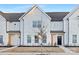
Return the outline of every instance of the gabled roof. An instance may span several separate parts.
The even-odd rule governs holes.
[[[51,20],[51,18],[42,10],[39,6],[35,4],[36,5],[34,5],[26,12],[18,19],[21,19],[22,18],[32,10],[32,9],[37,8],[46,16]]]
[[[68,18],[74,14],[79,8],[79,4],[78,6],[74,8],[71,12],[64,17],[64,20]]]
[[[51,17],[51,21],[63,21],[63,18],[70,12],[45,12]]]
[[[0,14],[8,21],[13,22],[17,21],[15,22],[20,21],[19,19],[24,13],[25,12],[21,13],[4,13],[0,12]],[[46,13],[50,18],[51,16],[51,21],[63,21],[63,18],[70,12],[46,12]]]

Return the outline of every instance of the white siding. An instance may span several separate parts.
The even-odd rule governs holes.
[[[52,21],[51,24],[51,31],[63,31],[63,21]]]
[[[24,29],[23,24],[23,19],[20,20],[20,25],[21,37],[21,45],[23,45],[24,35],[23,33]]]
[[[0,14],[0,35],[3,35],[3,41],[4,45],[7,45],[7,43],[6,36],[7,38],[6,31],[6,19],[2,16]]]
[[[67,46],[69,45],[68,40],[68,20],[66,19],[64,19],[64,33],[65,31],[64,38],[64,45],[68,45]]]
[[[48,45],[49,43],[52,43],[50,41],[51,38],[50,38],[50,21],[49,18],[45,14],[43,14],[43,12],[41,12],[38,8],[34,8],[26,15],[23,18],[24,19],[24,35],[23,35],[23,29],[21,29],[21,36],[24,36],[24,45],[29,45],[29,44],[27,44],[27,35],[31,35],[31,38],[32,38],[32,43],[30,45],[36,45],[34,41],[36,40],[34,39],[34,35],[37,34],[38,31],[40,30],[38,28],[34,28],[32,27],[33,23],[31,23],[36,20],[37,21],[37,20],[42,20],[43,23],[43,25],[47,26],[46,32],[47,32],[47,42],[46,45]],[[22,27],[21,28],[23,28],[23,23],[21,22],[21,25]],[[40,43],[38,45],[40,45]],[[21,21],[22,21],[22,20]]]
[[[19,31],[20,29],[19,25],[21,25],[19,23],[21,22],[7,22],[7,31]]]
[[[79,16],[78,18],[79,14],[79,9],[73,13],[69,18],[69,45],[71,46],[75,46],[73,45],[79,46]],[[73,38],[72,39],[72,35],[77,35],[77,43],[75,44],[72,42]]]

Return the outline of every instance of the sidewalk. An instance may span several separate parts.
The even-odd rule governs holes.
[[[12,49],[16,48],[18,46],[13,46],[15,47],[4,48],[6,49],[1,49],[0,52],[2,52]]]
[[[28,54],[33,55],[51,55],[53,54],[56,55],[54,54],[59,55],[65,55],[63,54],[68,55],[72,54],[70,55],[78,54],[79,54],[79,53],[75,53],[72,51],[70,51],[72,50],[63,46],[55,47],[21,47],[13,46],[15,47],[11,47],[0,50],[0,55],[4,54],[5,56],[5,54],[8,55],[8,54],[11,55],[19,55],[17,54],[24,55],[22,54],[26,55],[30,55]]]
[[[58,47],[17,47],[12,49],[10,49],[3,52],[15,53],[13,52],[18,53],[22,53],[20,52],[24,53],[28,53],[31,52],[29,53],[34,52],[40,52],[38,53],[42,52],[44,52],[48,53],[46,52],[51,53],[51,52],[53,53],[57,52],[55,53],[64,53],[64,50]]]
[[[63,49],[65,53],[70,53],[71,54],[76,53],[67,48],[63,46],[59,46],[59,48]]]

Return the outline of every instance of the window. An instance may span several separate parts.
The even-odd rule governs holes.
[[[46,39],[43,39],[42,42],[45,43],[46,43]]]
[[[35,21],[33,21],[33,27],[37,27],[36,24],[37,26],[37,22]]]
[[[3,37],[4,36],[0,35],[0,43],[3,44]]]
[[[73,35],[72,40],[73,38],[73,43],[77,43],[77,35]]]
[[[35,39],[35,43],[39,43],[39,39]]]
[[[14,25],[16,25],[15,23]]]
[[[47,37],[45,33],[43,36],[42,43],[46,43],[46,42]]]
[[[33,21],[33,27],[35,28],[36,27],[40,28],[41,26],[41,21]]]
[[[39,39],[36,35],[35,38],[35,43],[39,43]]]
[[[27,35],[27,43],[31,43],[31,36],[29,35]]]
[[[40,28],[41,26],[41,21],[38,21],[37,27]]]

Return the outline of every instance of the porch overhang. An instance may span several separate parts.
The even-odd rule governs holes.
[[[63,45],[64,39],[64,33],[66,32],[62,31],[50,31],[51,35],[51,44],[52,46],[56,46],[59,45],[58,42],[58,37],[61,37],[62,41],[61,43],[63,43],[61,45]]]
[[[7,33],[20,33],[20,31],[7,31]]]
[[[66,33],[63,31],[50,31],[50,33]]]

